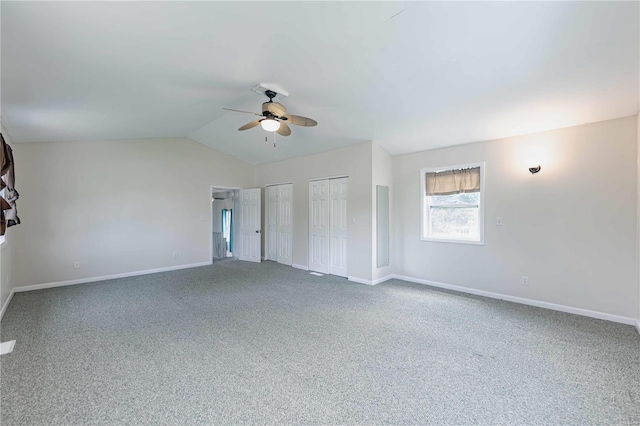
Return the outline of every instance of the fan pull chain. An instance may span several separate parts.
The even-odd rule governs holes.
[[[277,133],[273,132],[273,138],[274,148],[276,148],[276,134]],[[268,136],[265,136],[265,142],[268,142]]]

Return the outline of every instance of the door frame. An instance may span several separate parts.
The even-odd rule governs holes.
[[[240,187],[233,187],[214,185],[210,185],[208,198],[210,199],[209,205],[210,209],[209,220],[209,238],[208,236],[209,242],[209,261],[213,262],[213,241],[212,237],[213,229],[213,203],[212,194],[214,189],[228,190],[231,191],[245,189]]]
[[[323,180],[327,180],[345,178],[349,178],[349,175],[345,175],[337,175],[325,177],[321,177],[313,178],[308,179],[308,182],[318,181]]]

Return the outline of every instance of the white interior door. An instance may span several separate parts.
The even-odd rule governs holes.
[[[239,190],[233,190],[233,205],[232,222],[231,226],[233,243],[232,252],[234,258],[239,258],[240,249],[241,245],[240,230],[239,221],[240,215],[239,216],[240,208],[240,199]]]
[[[309,270],[324,273],[329,273],[329,180],[309,181]]]
[[[277,256],[277,262],[291,266],[292,264],[292,184],[277,185],[277,212],[278,218],[277,225],[278,233]]]
[[[329,273],[338,276],[347,277],[347,256],[348,234],[347,203],[348,187],[348,178],[340,178],[329,180],[330,190],[330,217],[329,221],[330,225],[330,256]]]
[[[274,261],[278,261],[278,203],[278,186],[268,186],[266,189],[266,195],[267,213],[265,223],[266,221],[266,259]]]
[[[247,261],[257,262],[261,262],[261,191],[259,187],[254,189],[240,189],[240,252],[239,259]]]

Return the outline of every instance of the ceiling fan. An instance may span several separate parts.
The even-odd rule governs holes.
[[[246,124],[238,129],[240,131],[248,130],[259,125],[266,131],[276,132],[282,136],[290,136],[291,130],[287,124],[310,127],[318,125],[315,120],[305,117],[288,114],[286,108],[281,104],[277,102],[273,102],[273,98],[277,96],[277,92],[270,90],[266,90],[265,94],[270,100],[262,104],[262,114],[226,108],[222,108],[225,110],[251,114],[262,117]]]

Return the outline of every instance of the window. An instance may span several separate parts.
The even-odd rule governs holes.
[[[426,168],[421,170],[421,239],[427,241],[455,242],[473,244],[484,244],[483,208],[484,182],[484,163],[464,165],[435,168]]]

